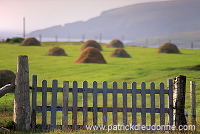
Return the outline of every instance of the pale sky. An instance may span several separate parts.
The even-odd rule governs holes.
[[[6,32],[14,31],[20,33],[22,33],[23,25],[23,17],[27,18],[26,19],[26,33],[28,33],[34,30],[41,29],[56,25],[63,25],[67,23],[71,23],[77,21],[86,21],[91,18],[98,16],[104,11],[115,8],[140,3],[156,1],[167,1],[165,0],[0,0],[0,34],[2,34]]]

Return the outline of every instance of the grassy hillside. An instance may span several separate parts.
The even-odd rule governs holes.
[[[30,79],[32,74],[38,74],[38,81],[43,81],[41,80],[46,79],[50,87],[52,79],[57,79],[59,83],[59,86],[61,86],[63,81],[69,81],[71,82],[75,80],[79,82],[79,86],[81,86],[84,80],[88,81],[90,88],[93,81],[97,81],[99,83],[99,87],[101,87],[103,81],[108,81],[110,88],[113,81],[119,82],[118,86],[121,87],[121,83],[125,80],[128,84],[128,87],[131,88],[131,82],[137,82],[139,88],[141,82],[147,82],[147,88],[149,88],[150,82],[155,82],[157,87],[160,82],[164,82],[166,84],[168,78],[172,78],[178,75],[183,75],[187,76],[187,98],[189,98],[189,81],[196,81],[197,93],[197,115],[200,114],[200,110],[199,106],[200,100],[200,87],[198,83],[200,83],[200,71],[189,69],[193,66],[200,64],[200,49],[180,49],[182,54],[160,54],[155,52],[157,48],[135,47],[131,47],[129,46],[125,47],[126,51],[133,57],[131,58],[112,58],[109,56],[114,49],[115,48],[106,48],[105,44],[101,44],[103,49],[102,53],[104,57],[108,64],[87,64],[73,63],[81,52],[80,48],[82,43],[78,43],[70,42],[72,43],[58,42],[56,43],[52,42],[48,42],[36,47],[32,46],[28,47],[20,46],[17,44],[8,44],[0,43],[0,69],[8,69],[16,72],[17,63],[17,59],[18,55],[28,55],[29,57]],[[13,94],[8,94],[0,99],[0,122],[4,122],[4,123],[8,120],[12,120],[12,115],[13,101]],[[44,56],[48,49],[53,46],[59,46],[65,49],[68,56]],[[190,99],[186,99],[186,108],[189,109],[190,107]],[[41,87],[41,82],[37,84]],[[6,110],[11,111],[6,113]],[[31,80],[30,83],[31,86]]]

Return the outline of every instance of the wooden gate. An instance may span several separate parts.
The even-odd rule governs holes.
[[[142,82],[140,90],[137,88],[137,84],[133,82],[130,89],[127,88],[127,83],[123,81],[121,90],[118,87],[118,83],[113,81],[112,85],[112,89],[108,88],[108,84],[105,80],[102,85],[102,88],[98,88],[98,83],[94,81],[92,88],[88,88],[88,82],[86,81],[83,82],[83,87],[79,89],[77,81],[72,81],[72,87],[69,86],[69,81],[63,81],[63,87],[58,87],[58,81],[53,79],[52,83],[52,87],[47,87],[47,81],[45,80],[42,81],[42,87],[37,87],[37,75],[33,75],[32,80],[33,80],[32,91],[32,115],[31,120],[32,128],[42,128],[43,130],[48,129],[59,129],[66,130],[70,128],[74,130],[79,128],[86,129],[87,125],[119,125],[119,119],[122,119],[123,124],[120,125],[126,125],[130,124],[135,125],[151,125],[151,126],[156,124],[156,114],[159,114],[159,125],[173,125],[173,80],[168,78],[168,84],[160,83],[158,90],[155,88],[155,84],[152,82],[149,89],[146,88],[146,83]],[[62,120],[60,125],[57,124],[57,120],[56,115],[58,111],[62,111]],[[37,93],[41,91],[42,97],[42,105],[38,106],[37,103]],[[57,104],[58,94],[60,91],[62,94],[62,105],[58,106]],[[36,117],[39,112],[42,116],[42,124],[36,124],[37,120]],[[51,105],[47,105],[47,92],[51,92]],[[82,94],[82,105],[81,107],[77,105],[78,101],[78,94]],[[82,124],[78,124],[78,113],[82,112]],[[108,124],[108,113],[112,112],[112,124]],[[112,95],[112,107],[108,107],[108,97]],[[101,119],[103,124],[98,124],[99,116],[98,112],[102,113]],[[50,111],[50,120],[49,125],[47,122],[47,111]],[[88,113],[91,112],[93,116],[91,120],[88,120]],[[118,104],[118,100],[121,99],[122,103],[122,108]],[[69,105],[69,98],[72,98],[72,105]],[[92,98],[88,99],[88,94],[92,93]],[[92,107],[88,107],[88,102],[92,102]],[[68,115],[71,110],[72,112],[71,120]],[[137,105],[138,97],[141,104],[141,106]],[[102,96],[102,102],[99,102],[99,96]],[[150,119],[146,117],[148,112],[150,115]],[[147,108],[147,101],[149,101],[150,106]],[[132,101],[128,106],[127,101]],[[120,99],[118,96],[120,93],[122,96]],[[127,122],[131,117],[131,123]],[[128,113],[131,113],[131,116],[127,116]],[[138,113],[142,115],[139,118]],[[147,123],[148,120],[151,123]],[[155,96],[159,96],[158,98]]]

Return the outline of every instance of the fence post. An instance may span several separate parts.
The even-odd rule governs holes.
[[[174,78],[174,82],[173,97],[173,102],[175,110],[175,124],[177,128],[180,125],[187,125],[187,122],[184,114],[185,104],[185,99],[186,83],[186,76],[179,75]]]
[[[28,56],[22,55],[24,56],[18,56],[18,62],[16,78],[15,83],[15,91],[14,108],[14,121],[16,124],[16,128],[19,130],[29,130],[30,128],[30,104],[29,87],[29,75],[28,60]]]
[[[190,81],[190,86],[191,100],[191,117],[192,125],[195,125],[196,127],[196,94],[195,81]]]

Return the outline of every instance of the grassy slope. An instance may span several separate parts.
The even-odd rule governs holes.
[[[182,54],[179,55],[175,54],[161,54],[155,53],[156,49],[157,48],[125,47],[129,54],[131,54],[132,58],[112,58],[108,55],[115,49],[111,48],[107,48],[103,47],[105,49],[102,52],[108,64],[75,64],[73,63],[81,51],[79,45],[61,45],[62,48],[64,48],[69,56],[66,57],[62,56],[61,57],[45,56],[44,55],[48,50],[52,46],[45,45],[41,47],[25,47],[13,45],[0,45],[1,52],[0,57],[3,61],[0,65],[0,69],[9,69],[16,72],[17,56],[20,55],[28,55],[29,57],[30,77],[32,73],[33,74],[37,74],[39,76],[39,80],[46,79],[49,81],[53,79],[58,79],[62,83],[63,80],[70,80],[68,81],[76,80],[80,82],[86,80],[90,82],[95,81],[101,82],[105,80],[110,82],[115,81],[120,82],[125,81],[130,82],[135,81],[139,83],[143,81],[148,82],[166,82],[167,78],[172,78],[177,75],[181,74],[189,77],[188,81],[193,80],[199,77],[197,71],[190,71],[181,69],[181,67],[193,65],[200,64],[199,53],[200,50],[195,50],[181,49]],[[55,44],[54,42],[49,44]]]
[[[58,79],[60,87],[62,85],[62,81],[66,80],[71,81],[75,80],[78,81],[80,86],[84,80],[88,81],[90,86],[93,81],[98,81],[101,88],[101,82],[105,81],[109,81],[109,87],[111,87],[111,82],[115,81],[119,82],[118,86],[121,87],[121,82],[125,81],[128,82],[128,87],[130,87],[133,81],[137,82],[139,87],[139,83],[143,82],[147,82],[147,88],[150,82],[155,82],[157,87],[160,82],[166,83],[167,79],[179,75],[183,75],[187,76],[187,98],[189,97],[189,81],[194,80],[197,84],[197,116],[200,111],[199,107],[200,97],[198,97],[200,93],[199,91],[200,87],[198,84],[200,81],[200,71],[193,71],[184,69],[185,66],[190,66],[200,64],[200,50],[181,49],[182,54],[161,54],[155,53],[156,48],[130,47],[125,48],[132,58],[113,58],[109,57],[110,53],[115,49],[111,48],[105,48],[103,44],[103,49],[102,53],[108,64],[77,64],[73,63],[77,57],[80,53],[80,47],[79,43],[43,43],[41,47],[25,47],[19,46],[15,44],[5,44],[1,43],[0,46],[0,69],[9,69],[16,72],[17,62],[17,55],[29,55],[30,78],[32,74],[38,74],[38,80],[42,81],[44,79],[48,80],[48,84],[50,87],[52,79]],[[69,56],[65,57],[44,56],[48,49],[55,45],[64,48],[66,52]],[[0,109],[9,109],[13,107],[13,96],[11,93],[0,99]],[[8,114],[9,115],[1,114],[0,113],[1,119],[6,118],[12,119],[12,113]],[[190,99],[186,99],[186,107],[189,108],[190,104],[189,100]],[[41,86],[41,82],[37,83]]]

